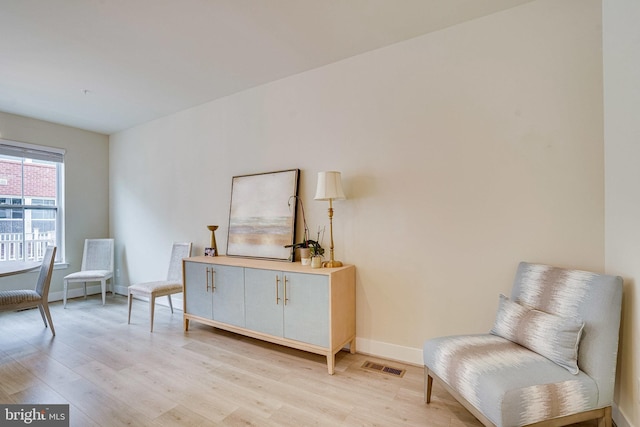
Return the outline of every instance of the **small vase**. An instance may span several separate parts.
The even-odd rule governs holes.
[[[311,267],[314,268],[321,268],[322,266],[322,257],[320,256],[313,256],[311,259]]]

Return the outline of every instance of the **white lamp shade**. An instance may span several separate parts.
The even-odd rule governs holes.
[[[346,197],[343,191],[341,180],[341,173],[336,171],[318,172],[317,190],[314,198],[315,200],[346,199]]]

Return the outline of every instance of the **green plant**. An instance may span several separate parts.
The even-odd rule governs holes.
[[[311,250],[311,256],[323,256],[325,251],[317,241],[312,240],[308,240],[307,243],[308,246]]]
[[[317,241],[313,240],[306,240],[306,241],[290,245],[284,246],[288,248],[291,247],[293,252],[297,248],[309,248],[310,250],[311,256],[323,256],[325,250]]]

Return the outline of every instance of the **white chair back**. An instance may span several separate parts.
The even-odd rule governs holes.
[[[85,243],[81,268],[82,271],[101,270],[113,271],[114,267],[114,239],[85,239]]]
[[[174,243],[172,249],[168,272],[167,277],[167,281],[174,282],[178,282],[182,283],[182,259],[190,256],[192,243]]]
[[[47,246],[40,268],[36,286],[35,291],[44,299],[48,299],[50,283],[54,264],[56,249],[58,249],[54,246]]]

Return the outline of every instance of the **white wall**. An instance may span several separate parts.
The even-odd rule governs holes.
[[[601,41],[601,8],[598,0],[541,0],[230,96],[111,136],[110,141],[110,189],[111,229],[117,243],[117,260],[123,284],[164,276],[171,241],[192,240],[198,254],[209,242],[208,224],[218,224],[217,243],[225,249],[232,175],[301,168],[301,192],[311,229],[327,224],[326,203],[312,201],[317,171],[341,170],[348,199],[334,204],[336,258],[357,265],[357,333],[359,350],[420,363],[422,341],[433,336],[491,329],[499,292],[508,292],[518,261],[525,260],[602,271],[604,267],[604,211]]]
[[[637,281],[640,276],[640,169],[638,162],[640,155],[640,72],[640,3],[636,0],[603,1],[604,103],[605,137],[606,239],[606,268],[608,272],[623,276],[625,280],[621,340],[616,394],[619,410],[631,425],[640,426],[640,362],[637,357],[640,352],[640,297],[637,287]]]
[[[65,236],[66,260],[69,264],[68,269],[56,269],[53,274],[50,291],[50,300],[62,299],[62,276],[80,270],[84,239],[92,237],[109,237],[108,176],[109,171],[108,162],[108,137],[105,135],[0,112],[0,137],[5,139],[65,149],[65,207],[66,225]],[[23,275],[0,279],[0,289],[14,289],[24,287],[25,280],[32,280],[35,287],[36,273],[28,273]],[[79,295],[72,290],[71,295]]]

